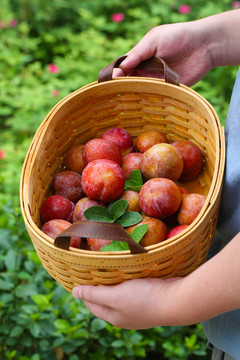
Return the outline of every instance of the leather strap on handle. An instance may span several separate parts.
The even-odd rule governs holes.
[[[167,64],[163,60],[158,58],[153,57],[149,59],[144,61],[138,65],[135,69],[136,70],[145,70],[159,73],[159,72],[164,75],[165,82],[174,84],[175,85],[179,85],[179,76],[176,72],[169,68]],[[107,66],[101,70],[100,70],[98,78],[98,82],[102,82],[112,80],[113,69],[118,68],[121,63],[127,57],[125,54],[124,56],[120,56]]]
[[[143,253],[148,251],[143,247],[134,241],[123,228],[123,227],[116,223],[99,222],[91,221],[76,221],[67,229],[54,238],[54,245],[65,250],[69,250],[71,236],[85,237],[88,238],[94,238],[111,240],[127,242],[130,250],[132,254]]]

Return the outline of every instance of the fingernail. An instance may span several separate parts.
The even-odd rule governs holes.
[[[126,67],[128,66],[128,62],[129,62],[127,58],[121,62],[120,67],[123,67],[121,66]]]
[[[74,288],[73,287],[72,294],[75,298],[77,298],[81,299],[82,291],[81,287],[80,286],[78,286]]]

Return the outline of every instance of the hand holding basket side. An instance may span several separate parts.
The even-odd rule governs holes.
[[[114,286],[92,286],[82,285],[74,288],[73,295],[77,298],[83,299],[86,306],[95,316],[108,322],[115,326],[127,329],[144,329],[159,326],[179,326],[195,324],[225,312],[240,308],[240,288],[239,275],[240,253],[240,234],[238,234],[223,250],[203,265],[188,276],[183,278],[174,278],[166,280],[160,279],[138,279],[130,280]]]
[[[157,279],[143,279],[131,280],[115,286],[78,286],[73,289],[73,295],[84,300],[85,304],[94,315],[111,323],[116,326],[129,329],[143,329],[157,326],[186,325],[198,323],[232,310],[240,308],[240,285],[239,281],[240,261],[240,232],[236,232],[235,236],[224,249],[207,262],[185,278],[174,278],[169,280]],[[240,49],[239,45],[240,37],[239,29],[240,23],[240,10],[233,10],[196,21],[156,27],[144,36],[142,40],[129,52],[127,58],[120,65],[120,69],[114,69],[113,77],[136,74],[136,66],[143,61],[153,56],[161,58],[167,62],[169,66],[179,74],[181,83],[191,86],[202,78],[214,67],[240,64]],[[137,70],[138,75],[149,76],[148,72]]]

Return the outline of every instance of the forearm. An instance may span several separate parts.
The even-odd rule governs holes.
[[[213,67],[221,66],[225,66],[240,65],[240,34],[239,30],[240,26],[240,9],[229,11],[208,17],[195,21],[197,27],[204,37],[204,41],[208,48],[211,55]]]
[[[188,325],[198,323],[214,317],[223,313],[240,308],[240,232],[234,239],[219,253],[187,277],[179,280],[172,289],[173,293],[168,294],[169,298],[165,303],[166,309],[165,308],[167,322],[163,325]],[[159,312],[156,309],[156,314]]]

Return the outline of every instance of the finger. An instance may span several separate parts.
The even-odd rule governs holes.
[[[84,301],[85,306],[86,306],[91,313],[98,318],[107,322],[116,327],[128,329],[135,329],[134,322],[133,324],[129,324],[129,317],[125,318],[123,314],[123,316],[117,311],[116,310],[109,307],[100,305],[94,304],[90,302]]]
[[[143,37],[143,39],[138,42],[127,54],[127,58],[120,64],[120,68],[122,68],[124,72],[130,69],[133,69],[137,67],[140,63],[150,58],[155,55],[156,49],[156,45],[155,47],[153,40],[149,41],[149,34],[148,34]]]
[[[110,307],[97,304],[84,300],[84,303],[85,305],[92,314],[98,318],[108,322],[111,323],[112,323],[112,310]]]
[[[122,69],[118,68],[114,68],[113,71],[112,78],[122,77],[126,75],[124,71]]]
[[[126,59],[120,64],[120,68],[125,72],[129,71],[128,70],[136,68],[141,62],[149,58],[149,56],[145,55],[145,56],[141,53],[143,52],[138,52],[136,48],[133,48],[129,53]]]
[[[123,72],[120,68],[118,68],[113,70],[113,74],[112,78],[120,77],[133,76],[141,76],[141,72],[143,71],[139,70],[141,71],[137,70],[133,69],[134,70],[128,70]],[[142,76],[144,76],[143,74]]]
[[[111,304],[109,304],[109,299],[114,302],[115,300],[114,291],[112,291],[113,287],[114,286],[101,286],[83,285],[79,285],[73,289],[72,293],[74,297],[96,304],[101,305],[107,306],[111,306]]]

